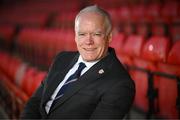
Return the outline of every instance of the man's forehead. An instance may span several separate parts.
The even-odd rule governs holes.
[[[104,30],[97,28],[99,29],[93,30],[93,33],[104,33]],[[88,32],[88,30],[86,29],[78,29],[77,33],[78,32],[79,33],[84,32]]]
[[[80,32],[83,31],[87,31],[88,29],[88,28],[84,26],[85,23],[87,26],[89,21],[89,23],[94,23],[95,26],[97,30],[97,32],[104,32],[106,28],[105,27],[105,17],[101,15],[101,14],[97,12],[92,12],[93,11],[89,12],[85,12],[80,14],[76,22],[75,27],[76,25],[76,29],[77,33],[79,30]],[[89,25],[93,25],[94,24],[89,24]],[[86,30],[81,30],[84,29]]]
[[[85,13],[81,13],[78,18],[79,19],[85,19],[88,18],[86,19],[97,17],[95,18],[102,19],[106,18],[99,13],[97,12],[83,12]]]

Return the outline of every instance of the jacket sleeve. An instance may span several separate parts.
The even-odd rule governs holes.
[[[91,116],[91,119],[120,119],[124,118],[124,117],[128,112],[133,102],[135,94],[135,86],[133,81],[125,81],[122,83],[120,82],[114,85],[102,96],[101,100],[98,104],[95,110]]]
[[[20,117],[22,119],[36,119],[41,118],[40,111],[39,113],[40,103],[42,94],[43,86],[43,82],[37,90],[36,91],[34,95],[33,93],[33,95],[28,101],[25,106],[23,111]]]

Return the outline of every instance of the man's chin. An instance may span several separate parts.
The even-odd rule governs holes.
[[[96,61],[96,59],[91,57],[92,58],[85,57],[87,58],[83,58],[84,61],[91,62]]]

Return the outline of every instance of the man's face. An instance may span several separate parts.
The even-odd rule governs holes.
[[[111,40],[111,32],[110,35],[106,35],[106,30],[104,18],[100,15],[96,13],[92,13],[82,13],[78,19],[77,23],[76,21],[75,41],[77,45],[78,50],[80,53],[84,61],[95,61],[100,59],[106,56],[110,40]]]

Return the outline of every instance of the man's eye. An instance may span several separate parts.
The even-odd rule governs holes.
[[[99,33],[95,33],[94,36],[101,36],[103,34]]]
[[[77,35],[81,36],[85,36],[85,33],[80,33]]]

